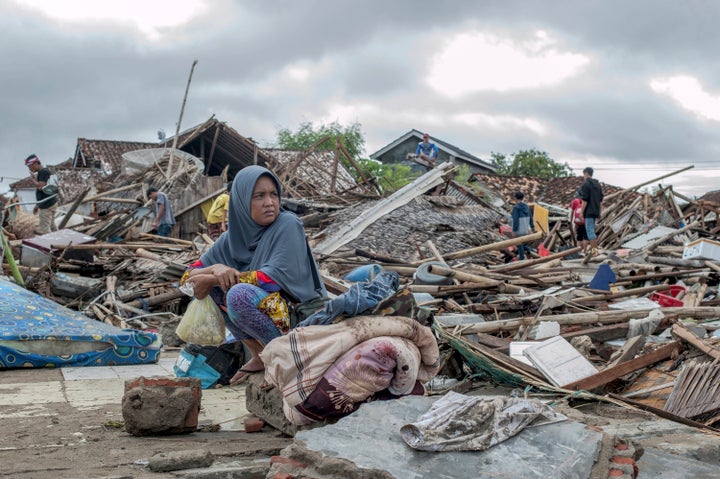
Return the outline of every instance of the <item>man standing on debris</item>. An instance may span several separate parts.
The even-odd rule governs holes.
[[[519,191],[514,194],[515,199],[518,201],[513,208],[512,213],[513,224],[512,229],[514,237],[529,235],[534,228],[534,221],[529,206],[524,201],[524,194]],[[527,244],[521,244],[517,246],[519,260],[525,260],[525,251],[529,251]]]
[[[585,219],[583,215],[583,202],[580,196],[580,189],[575,193],[575,197],[570,204],[570,222],[571,226],[574,230],[578,246],[581,246],[581,251],[583,255],[587,252],[588,240],[585,224]]]
[[[153,228],[156,229],[159,236],[167,237],[175,223],[175,219],[169,199],[165,193],[161,192],[155,187],[151,187],[146,191],[149,198],[155,201],[156,205],[155,220],[153,224]]]
[[[57,182],[51,180],[52,174],[47,168],[43,167],[39,159],[35,154],[31,154],[25,160],[25,164],[29,169],[31,173],[30,178],[36,188],[36,204],[33,210],[33,214],[38,214],[39,220],[39,225],[36,234],[46,234],[57,229],[54,219],[57,208],[58,196]]]
[[[585,221],[585,228],[590,245],[590,255],[594,256],[598,254],[597,246],[596,223],[601,214],[601,203],[604,197],[599,181],[593,178],[594,169],[590,167],[586,167],[583,171],[585,181],[580,189],[580,197],[582,201],[582,216]]]
[[[232,185],[232,181],[227,183],[226,190],[215,199],[208,214],[207,222],[208,224],[208,235],[215,241],[221,234],[227,230],[227,222],[229,206],[230,193]]]
[[[430,142],[429,136],[428,132],[423,135],[423,141],[418,143],[415,153],[417,157],[426,161],[430,170],[435,167],[438,154],[438,148],[435,144]]]

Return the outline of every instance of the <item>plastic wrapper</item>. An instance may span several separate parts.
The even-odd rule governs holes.
[[[225,322],[221,311],[217,305],[209,295],[202,299],[193,299],[188,306],[186,311],[176,329],[176,333],[179,338],[188,343],[206,346],[223,344],[226,339]]]

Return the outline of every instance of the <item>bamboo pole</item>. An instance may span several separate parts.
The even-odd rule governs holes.
[[[118,193],[129,190],[143,187],[142,183],[133,183],[135,184],[128,185],[110,190],[100,193],[90,197],[85,198],[81,201],[84,203],[100,200],[105,197]]]
[[[494,271],[503,272],[514,271],[531,267],[538,264],[547,263],[580,251],[582,247],[576,247],[561,252],[549,255],[548,256],[530,260],[520,261],[499,267],[494,269]]]
[[[138,244],[136,243],[97,243],[93,244],[63,245],[51,245],[50,248],[53,249],[94,250],[97,249],[135,249],[148,248],[155,249],[159,248],[168,249],[172,249],[181,248],[181,245],[170,243],[171,244],[147,243]]]
[[[541,316],[537,320],[546,321],[555,321],[562,325],[578,325],[598,323],[607,324],[626,322],[630,319],[637,319],[646,317],[654,309],[644,309],[629,311],[598,311]],[[521,326],[530,323],[534,317],[524,317],[474,324],[464,330],[462,334],[470,334],[479,332],[486,333],[495,333],[501,331],[515,331]],[[699,319],[707,319],[720,317],[720,307],[698,307],[694,308],[676,307],[658,309],[667,317],[687,317]]]
[[[522,244],[529,243],[540,239],[544,236],[542,232],[537,232],[535,233],[481,246],[449,253],[444,255],[445,260],[452,260],[480,254]],[[424,258],[426,259],[416,261],[411,264],[416,266],[434,260],[434,258]]]
[[[172,172],[174,156],[174,152],[177,146],[184,110],[194,69],[198,62],[197,58],[192,64],[182,104],[179,118],[177,123],[175,137],[174,135],[172,148],[170,154],[168,165],[167,176],[168,180],[172,178]]]
[[[183,292],[178,289],[170,292],[148,297],[143,300],[136,300],[126,304],[129,306],[137,308],[142,308],[144,301],[148,307],[154,306],[177,299],[186,296]]]
[[[576,298],[572,301],[576,303],[583,303],[597,301],[605,301],[629,296],[642,295],[652,292],[662,291],[670,289],[672,285],[666,284],[662,284],[646,287],[634,288],[614,293],[594,295],[590,296]]]
[[[668,177],[681,173],[690,169],[694,168],[694,164],[676,171],[653,179],[645,182],[623,190],[617,192],[609,195],[604,200],[608,200],[628,191],[633,191],[638,189],[642,187]]]
[[[649,244],[644,247],[645,251],[651,252],[657,247],[663,243],[669,240],[675,236],[683,233],[688,230],[699,226],[699,221],[695,221],[677,230],[663,236]]]
[[[0,235],[2,239],[2,243],[5,253],[5,257],[7,261],[11,271],[14,279],[16,283],[22,287],[25,287],[25,283],[12,253],[11,247],[8,243],[7,237],[2,229],[0,229]]]

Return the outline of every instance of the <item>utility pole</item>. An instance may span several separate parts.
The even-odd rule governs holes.
[[[192,78],[193,72],[198,61],[197,59],[193,61],[187,84],[181,108],[179,119],[177,123],[177,126],[169,159],[167,174],[168,179],[172,178],[172,173],[174,157],[174,152],[177,145],[181,124],[185,106],[190,85]]]

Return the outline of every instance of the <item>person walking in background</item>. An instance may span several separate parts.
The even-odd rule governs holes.
[[[227,230],[227,223],[229,207],[230,192],[232,187],[232,181],[227,183],[226,190],[215,199],[211,207],[207,217],[208,231],[208,235],[215,241],[221,234]]]
[[[38,229],[34,232],[37,234],[46,234],[52,231],[57,231],[57,227],[54,221],[58,203],[58,190],[56,181],[52,184],[52,174],[47,168],[43,167],[39,159],[35,154],[31,154],[25,160],[25,165],[30,169],[30,178],[36,189],[36,199],[37,203],[33,210],[33,214],[38,214],[39,222]]]
[[[157,230],[157,235],[167,237],[175,223],[175,219],[169,199],[165,193],[161,192],[155,187],[151,187],[147,190],[147,194],[150,199],[154,200],[156,204],[155,219],[152,227]]]
[[[577,242],[577,245],[581,246],[581,252],[583,255],[587,253],[588,240],[583,213],[583,203],[580,197],[580,189],[575,193],[575,197],[570,204],[570,221],[571,227],[574,231]]]
[[[513,222],[512,229],[514,237],[524,236],[529,234],[534,228],[534,221],[529,206],[524,201],[524,194],[519,191],[514,194],[514,196],[517,202],[512,211],[512,216]],[[519,260],[525,260],[525,252],[529,250],[528,246],[524,244],[517,245]]]
[[[439,150],[435,144],[430,142],[429,136],[428,132],[423,135],[423,141],[419,142],[415,153],[417,157],[423,160],[428,163],[428,168],[431,169],[435,167]]]
[[[580,189],[580,197],[582,201],[582,215],[584,219],[585,228],[590,245],[590,255],[594,256],[598,254],[597,246],[596,223],[601,214],[601,204],[604,197],[599,181],[593,178],[594,169],[590,167],[586,167],[583,171],[583,175],[585,180]]]

